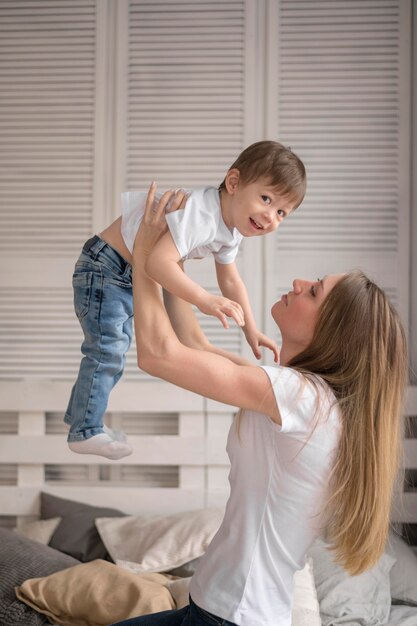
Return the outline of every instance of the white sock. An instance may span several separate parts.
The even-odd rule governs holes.
[[[103,429],[105,434],[106,434],[112,439],[116,441],[127,441],[127,437],[125,433],[124,432],[120,430],[116,430],[112,429],[104,424],[103,425]]]
[[[126,442],[113,440],[109,435],[103,433],[94,436],[82,441],[72,441],[68,442],[69,448],[74,452],[81,454],[88,454],[99,455],[113,460],[117,460],[130,455],[133,451],[132,447]]]

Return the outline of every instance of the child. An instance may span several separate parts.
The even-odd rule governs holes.
[[[218,316],[224,327],[228,327],[227,316],[231,317],[241,326],[256,358],[260,358],[260,345],[271,349],[277,361],[278,353],[275,343],[257,330],[246,289],[234,262],[242,238],[267,234],[277,229],[279,225],[301,202],[305,194],[306,178],[304,165],[294,153],[277,142],[261,141],[247,147],[232,165],[218,189],[211,187],[192,191],[183,209],[167,213],[168,232],[162,237],[149,256],[147,267],[148,274],[169,292],[198,307],[204,314]],[[133,452],[124,434],[110,429],[101,422],[111,390],[122,375],[126,353],[131,342],[133,309],[131,275],[131,256],[134,240],[143,215],[147,193],[127,192],[122,197],[123,215],[100,234],[87,241],[76,264],[73,279],[75,310],[85,335],[82,350],[84,355],[64,419],[70,426],[67,445],[75,452],[101,455],[111,459],[119,459]],[[182,270],[182,260],[214,255],[218,283],[223,296],[217,296],[209,293],[193,281]]]

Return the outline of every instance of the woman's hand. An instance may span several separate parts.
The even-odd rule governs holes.
[[[133,253],[138,249],[146,258],[157,242],[167,230],[165,215],[167,213],[183,208],[187,199],[185,192],[181,190],[171,190],[164,193],[158,202],[154,201],[157,188],[156,182],[152,182],[149,189],[142,222],[135,239]]]

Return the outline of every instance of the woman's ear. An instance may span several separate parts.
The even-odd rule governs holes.
[[[234,194],[239,184],[240,172],[238,169],[234,168],[228,171],[225,178],[225,186],[227,191],[230,195]]]

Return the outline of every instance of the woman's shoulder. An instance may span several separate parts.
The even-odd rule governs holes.
[[[282,365],[276,366],[262,366],[269,377],[275,393],[279,392],[287,397],[293,397],[295,401],[305,401],[309,400],[322,403],[329,407],[338,406],[337,400],[330,386],[318,375],[311,373],[305,373],[291,367]]]

